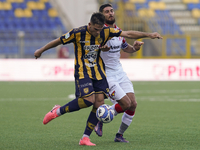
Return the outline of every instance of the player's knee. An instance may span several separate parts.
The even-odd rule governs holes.
[[[124,104],[124,110],[123,108],[124,111],[128,110],[131,106],[131,102],[127,100],[126,100]]]
[[[132,105],[135,109],[137,106],[137,102],[135,100],[132,104]]]

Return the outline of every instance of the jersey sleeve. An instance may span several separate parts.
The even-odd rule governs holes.
[[[75,42],[75,36],[73,28],[72,30],[71,30],[65,34],[60,37],[60,39],[63,45],[73,42]]]
[[[127,48],[128,44],[123,36],[123,38],[121,46],[122,50],[123,49]]]

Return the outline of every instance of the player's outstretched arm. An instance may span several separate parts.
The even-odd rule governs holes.
[[[145,32],[135,31],[129,30],[131,31],[122,31],[121,36],[127,38],[134,39],[147,38],[156,39],[154,38],[162,39],[161,35],[160,34],[156,32],[150,33]]]
[[[36,59],[40,57],[43,52],[47,50],[57,46],[63,43],[61,42],[60,38],[58,38],[48,43],[44,46],[41,48],[36,50],[34,54],[34,55]]]
[[[124,52],[130,53],[133,53],[139,50],[140,50],[141,47],[144,43],[145,42],[135,41],[133,45],[133,46],[129,44],[128,45],[124,50],[123,48]]]

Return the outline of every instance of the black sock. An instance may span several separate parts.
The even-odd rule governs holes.
[[[69,112],[77,111],[83,108],[90,107],[92,104],[93,106],[93,103],[82,98],[75,98],[75,99],[71,101],[65,105],[61,107],[60,108],[60,113],[63,114]]]
[[[89,136],[90,136],[90,135],[97,124],[99,120],[97,119],[96,114],[96,110],[98,109],[94,108],[93,108],[88,118],[86,126],[84,133],[85,134]]]

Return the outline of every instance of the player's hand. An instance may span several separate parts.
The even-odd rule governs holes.
[[[159,39],[163,39],[163,37],[161,37],[161,35],[159,33],[155,32],[154,33],[150,33],[149,37],[152,39],[156,39],[155,38]]]
[[[35,59],[39,58],[41,56],[42,52],[41,53],[40,49],[36,50],[34,53]]]
[[[137,52],[140,48],[144,43],[145,42],[135,41],[133,45],[134,48]]]
[[[111,48],[106,45],[98,47],[102,50],[101,51],[105,52],[111,50],[109,49]]]

